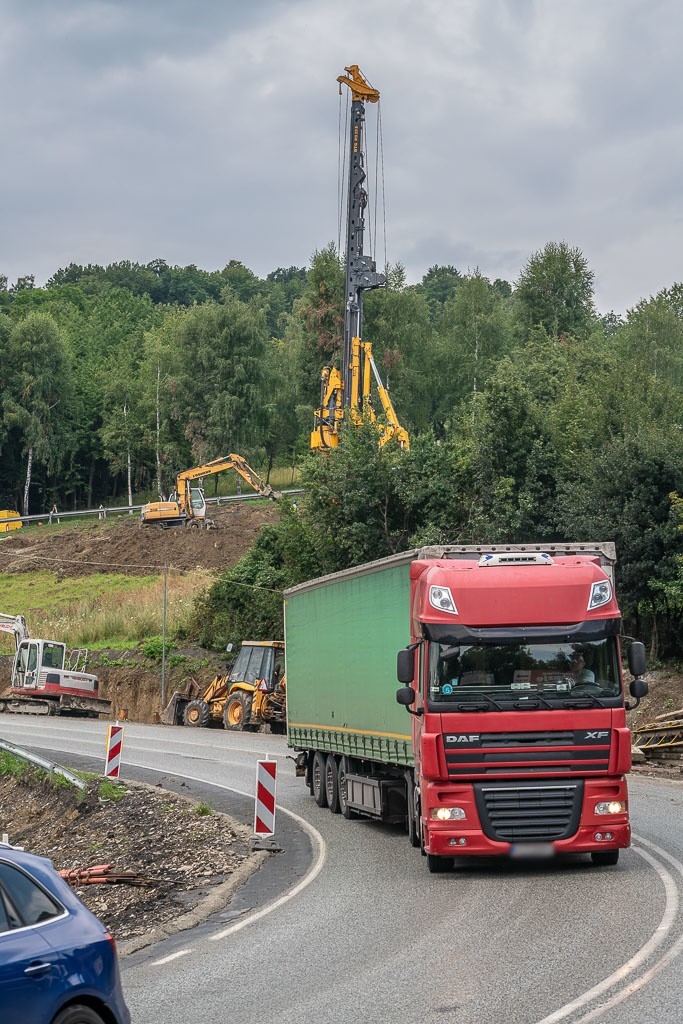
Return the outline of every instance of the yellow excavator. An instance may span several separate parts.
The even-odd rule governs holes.
[[[345,68],[346,74],[338,77],[340,95],[345,85],[351,92],[347,213],[346,264],[346,300],[342,362],[341,368],[327,366],[322,370],[320,407],[315,411],[314,428],[310,436],[310,450],[326,452],[339,445],[340,429],[345,420],[355,425],[367,422],[378,423],[380,447],[394,439],[401,448],[409,449],[409,434],[400,424],[388,392],[382,382],[373,357],[371,344],[362,340],[363,295],[365,291],[386,286],[386,276],[376,272],[375,260],[363,253],[363,240],[367,194],[363,184],[365,180],[363,134],[366,102],[379,103],[380,95],[363,76],[356,64]],[[370,395],[374,376],[384,421],[379,423]]]
[[[223,725],[227,729],[235,731],[257,731],[263,723],[269,724],[272,732],[284,732],[286,723],[286,681],[284,673],[284,641],[244,641],[232,666],[223,674],[216,675],[206,688],[198,694],[196,684],[191,684],[187,692],[175,691],[161,717],[163,723],[198,728]]]
[[[265,483],[240,455],[233,453],[200,466],[185,471],[177,475],[175,490],[166,501],[148,503],[141,511],[140,525],[168,527],[183,526],[202,528],[214,526],[213,521],[206,517],[207,507],[203,489],[199,487],[192,487],[190,483],[233,468],[258,494],[276,500],[282,495]]]

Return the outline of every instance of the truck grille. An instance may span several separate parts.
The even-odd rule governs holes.
[[[546,842],[569,838],[578,828],[583,797],[583,780],[578,780],[570,783],[552,782],[537,785],[475,783],[474,788],[477,807],[483,831],[492,840],[511,842]]]
[[[606,773],[609,767],[611,730],[550,731],[509,733],[449,734],[444,735],[444,749],[449,777],[524,774],[575,774]]]

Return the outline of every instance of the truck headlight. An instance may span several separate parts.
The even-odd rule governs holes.
[[[592,584],[590,599],[587,610],[593,610],[609,603],[612,597],[612,589],[609,581],[606,579]]]
[[[595,807],[595,814],[602,815],[622,814],[626,812],[626,806],[625,802],[619,801],[604,801],[596,804]]]
[[[466,818],[466,814],[463,808],[455,806],[456,807],[439,807],[431,808],[430,813],[432,819],[441,821],[454,820],[462,820]]]
[[[439,611],[457,614],[457,609],[449,587],[445,587],[430,585],[429,599],[431,606]]]

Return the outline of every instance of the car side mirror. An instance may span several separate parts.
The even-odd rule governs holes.
[[[647,661],[644,643],[637,641],[633,641],[630,646],[628,652],[628,662],[629,670],[633,676],[638,677],[642,676],[645,672],[647,667]]]
[[[400,650],[397,655],[397,677],[399,682],[406,684],[412,683],[414,678],[414,650],[409,648]],[[412,700],[407,702],[412,704]]]

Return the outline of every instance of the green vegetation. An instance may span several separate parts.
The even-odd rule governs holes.
[[[236,450],[278,487],[291,485],[294,465],[307,495],[260,536],[252,551],[202,596],[206,579],[187,589],[171,630],[217,647],[245,636],[281,636],[281,589],[305,578],[422,543],[551,540],[615,540],[618,553],[618,582],[627,631],[648,640],[652,657],[682,656],[683,592],[679,496],[683,488],[683,284],[672,284],[619,317],[595,310],[592,271],[579,248],[553,241],[529,257],[514,285],[450,266],[432,266],[418,285],[408,285],[401,266],[387,267],[388,287],[367,294],[364,329],[401,420],[411,433],[411,452],[378,449],[372,429],[347,431],[343,444],[324,459],[308,457],[308,435],[319,396],[321,367],[338,359],[343,321],[344,269],[332,245],[314,253],[309,269],[279,269],[262,280],[237,261],[214,273],[164,264],[67,267],[38,290],[28,276],[9,288],[0,280],[0,338],[5,356],[0,372],[0,507],[91,507],[101,500],[167,493],[178,470]],[[80,621],[69,611],[70,643],[149,640],[160,633],[157,581],[135,593],[135,615],[124,617],[116,585],[111,604],[94,594]],[[208,495],[235,484],[209,480]]]
[[[100,574],[60,580],[49,572],[15,574],[0,574],[0,588],[3,598],[3,610],[20,609],[27,619],[33,635],[60,639],[70,647],[131,647],[142,641],[151,644],[150,650],[160,649],[159,633],[161,626],[163,595],[163,579],[159,576],[137,577],[120,575]],[[169,573],[167,600],[167,631],[169,639],[185,629],[191,615],[195,595],[207,586],[208,573],[198,570],[188,574]],[[0,651],[10,652],[13,647],[11,636],[3,633],[0,637]]]
[[[203,801],[196,805],[194,809],[195,814],[202,816],[206,816],[211,815],[214,813],[210,803]]]
[[[102,779],[98,785],[98,795],[100,799],[112,801],[118,801],[124,798],[127,794],[127,790],[124,784],[115,781],[110,779]]]

